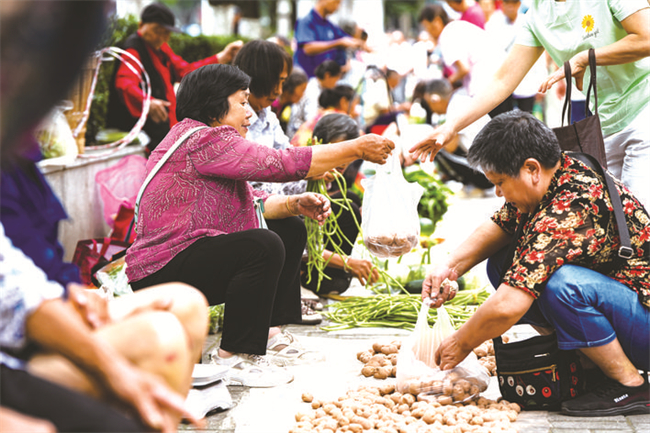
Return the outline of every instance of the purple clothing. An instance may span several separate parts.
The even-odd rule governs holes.
[[[137,281],[158,271],[176,255],[200,238],[231,233],[257,228],[258,222],[253,203],[255,197],[268,198],[268,193],[253,190],[247,181],[284,182],[302,179],[307,175],[311,164],[311,147],[293,148],[282,151],[268,148],[246,140],[232,126],[221,126],[199,130],[189,137],[174,153],[152,179],[141,199],[136,240],[126,253],[127,273],[129,281]],[[185,119],[172,127],[168,134],[152,153],[147,163],[147,173],[151,170],[173,144],[188,130],[205,124],[191,119]]]
[[[485,29],[485,17],[484,13],[479,4],[476,2],[470,7],[461,15],[460,20],[469,22],[481,28],[481,29]]]
[[[22,143],[23,149],[27,148],[26,155],[13,161],[10,167],[5,167],[0,174],[0,219],[8,237],[16,247],[20,249],[40,268],[45,272],[49,280],[55,281],[65,287],[69,282],[81,282],[78,266],[63,261],[64,251],[58,239],[60,221],[67,219],[65,210],[36,164],[42,158],[36,140],[29,137],[30,143]]]

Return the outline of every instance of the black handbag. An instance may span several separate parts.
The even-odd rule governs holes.
[[[585,108],[585,118],[575,123],[571,124],[571,69],[568,61],[564,63],[566,86],[566,92],[562,114],[562,126],[553,129],[562,150],[586,153],[596,158],[602,167],[607,168],[605,149],[601,126],[598,114],[598,105],[596,85],[596,62],[594,49],[589,49],[589,56],[590,80],[588,87]],[[588,108],[592,89],[595,103],[595,114],[589,115]],[[567,119],[567,126],[564,126],[565,119]]]
[[[505,400],[519,404],[525,410],[558,410],[562,402],[577,396],[584,387],[583,370],[576,352],[572,350],[566,351],[558,349],[556,334],[536,336],[526,340],[504,344],[500,336],[493,340],[497,367],[497,374],[500,391]]]

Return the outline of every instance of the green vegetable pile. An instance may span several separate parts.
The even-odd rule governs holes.
[[[418,205],[418,212],[421,218],[421,234],[427,236],[433,233],[437,224],[448,210],[448,205],[447,200],[453,193],[438,177],[426,172],[418,165],[412,165],[404,169],[404,176],[407,181],[412,182],[418,182],[425,190]]]
[[[208,307],[209,315],[209,329],[210,333],[215,333],[219,331],[219,330],[223,328],[224,304],[217,305]]]
[[[328,305],[324,315],[331,321],[336,323],[320,328],[327,331],[335,331],[360,327],[387,327],[407,329],[414,329],[422,303],[420,295],[410,294],[378,294],[370,297],[352,297],[339,302]],[[444,304],[456,329],[465,322],[487,298],[489,294],[484,288],[471,290],[459,291],[455,298]],[[432,326],[436,319],[437,309],[429,309],[428,323]]]

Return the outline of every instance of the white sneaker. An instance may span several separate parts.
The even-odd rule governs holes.
[[[285,369],[269,363],[265,356],[241,353],[235,354],[228,358],[223,358],[218,355],[218,349],[211,354],[211,362],[218,365],[222,365],[230,367],[227,377],[230,384],[237,384],[249,387],[273,387],[289,383],[293,380],[293,375]]]
[[[300,364],[320,362],[326,358],[322,353],[305,349],[299,342],[294,335],[284,330],[268,340],[267,347],[267,353],[269,362],[281,367]]]

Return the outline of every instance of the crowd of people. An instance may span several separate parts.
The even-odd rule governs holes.
[[[184,407],[194,364],[200,361],[208,328],[207,305],[225,304],[221,343],[210,355],[211,362],[228,367],[230,382],[252,387],[274,387],[294,380],[289,365],[319,360],[319,354],[306,350],[283,325],[313,323],[318,315],[301,295],[302,287],[320,294],[345,292],[354,277],[363,283],[377,281],[378,273],[369,260],[353,258],[351,242],[325,245],[326,279],[320,285],[304,264],[307,237],[305,217],[322,224],[333,216],[350,242],[357,238],[363,211],[359,196],[331,181],[336,174],[350,187],[365,161],[382,165],[396,151],[405,165],[441,156],[468,169],[462,180],[494,189],[507,202],[461,246],[426,276],[421,297],[436,308],[456,295],[443,281],[456,279],[487,258],[490,280],[498,290],[462,327],[443,342],[436,354],[442,369],[452,368],[485,339],[497,337],[517,323],[534,324],[541,332],[556,331],[560,349],[580,351],[596,377],[585,395],[562,404],[564,414],[583,416],[647,413],[650,402],[649,378],[638,370],[650,370],[650,215],[650,132],[647,120],[650,114],[650,8],[645,0],[527,2],[528,14],[522,15],[520,1],[449,0],[425,5],[417,18],[423,30],[417,41],[407,41],[399,31],[370,36],[352,21],[338,25],[328,19],[340,7],[340,0],[316,0],[312,10],[296,22],[293,42],[280,37],[231,43],[216,55],[190,64],[166,44],[176,28],[174,15],[163,3],[152,3],[142,10],[138,29],[122,46],[140,61],[151,79],[152,93],[144,131],[150,137],[146,180],[136,206],[135,240],[126,252],[126,273],[135,294],[111,300],[79,284],[78,268],[64,261],[57,226],[67,215],[37,165],[40,155],[32,129],[66,91],[106,24],[105,2],[51,2],[35,7],[29,2],[0,2],[2,47],[0,285],[1,431],[174,431],[182,418],[201,425]],[[545,66],[569,61],[577,88],[582,90],[589,48],[595,48],[599,75],[598,102],[609,170],[615,178],[632,244],[631,257],[619,257],[620,240],[608,190],[597,172],[562,151],[551,129],[531,114],[550,88],[563,80],[564,70]],[[112,76],[107,125],[129,131],[142,114],[145,98],[138,73],[122,63]],[[430,123],[433,132],[409,149],[396,147],[392,125],[402,118]],[[327,195],[307,191],[308,180],[329,181]],[[33,44],[28,29],[45,36],[42,44]],[[344,196],[351,205],[346,209],[329,200]]]

